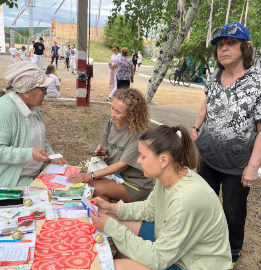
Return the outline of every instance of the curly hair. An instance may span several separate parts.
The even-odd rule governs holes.
[[[253,47],[250,45],[249,45],[248,41],[244,40],[240,40],[241,42],[240,48],[242,53],[243,63],[244,69],[246,70],[250,68],[253,64]],[[215,46],[213,51],[215,59],[217,63],[217,66],[222,70],[224,70],[224,68],[222,64],[218,61],[217,52],[217,46]]]
[[[116,98],[128,106],[128,127],[130,131],[131,136],[136,136],[137,134],[142,132],[149,128],[149,115],[147,102],[141,92],[136,89],[132,88],[128,89],[117,89],[114,94],[112,98]]]

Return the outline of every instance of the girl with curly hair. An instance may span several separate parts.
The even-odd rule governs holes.
[[[141,135],[149,126],[148,109],[146,102],[142,94],[137,89],[118,89],[114,94],[112,102],[111,113],[111,117],[108,122],[96,148],[95,153],[99,154],[104,153],[103,156],[108,167],[88,174],[83,173],[70,175],[68,181],[75,183],[80,182],[87,182],[95,188],[94,197],[98,196],[108,200],[122,200],[125,202],[137,201],[146,199],[152,188],[153,184],[153,180],[144,176],[141,167],[137,162],[139,156],[138,147],[138,142]],[[120,173],[124,180],[124,184],[118,184],[114,181],[105,179],[104,176]]]

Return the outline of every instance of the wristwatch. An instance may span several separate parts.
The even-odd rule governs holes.
[[[95,175],[94,172],[91,172],[90,174],[93,181],[95,179]]]
[[[193,126],[193,130],[194,129],[198,132],[201,130],[195,126]]]

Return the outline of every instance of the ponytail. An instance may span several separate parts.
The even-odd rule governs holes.
[[[199,155],[196,147],[190,136],[190,135],[187,130],[184,126],[180,125],[181,126],[177,126],[177,129],[181,131],[182,137],[181,136],[182,143],[182,147],[180,160],[181,164],[183,167],[185,166],[191,169],[193,169],[198,168],[199,164]]]
[[[176,171],[178,171],[185,166],[191,169],[197,169],[199,164],[199,157],[198,152],[195,145],[191,139],[189,134],[186,128],[182,125],[174,127],[170,127],[165,125],[161,125],[150,129],[143,133],[140,138],[140,141],[144,141],[149,149],[153,151],[156,155],[160,155],[164,152],[168,152],[173,160],[174,166]]]

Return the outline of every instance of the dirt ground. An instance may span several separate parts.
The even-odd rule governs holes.
[[[91,103],[91,107],[75,107],[75,101],[45,101],[41,109],[46,129],[46,136],[49,142],[52,146],[55,152],[63,154],[70,164],[77,165],[82,161],[89,158],[88,152],[94,150],[98,139],[110,114],[110,104],[105,102],[109,93],[108,84],[109,73],[107,64],[94,64],[94,77],[92,82],[91,95],[91,100],[99,101],[103,103]],[[245,230],[245,237],[244,246],[239,260],[236,266],[236,270],[261,270],[261,202],[261,180],[257,185],[251,188],[250,194],[248,198],[248,213]],[[181,117],[185,119],[190,120],[192,114],[195,114],[198,110],[204,97],[204,92],[197,89],[182,87],[173,87],[169,83],[163,82],[155,95],[152,103],[156,106],[168,107],[172,106],[178,111],[182,111]],[[58,70],[58,74],[61,79],[61,97],[75,98],[75,75],[72,75],[70,71],[65,70],[63,62],[59,62]],[[3,80],[6,67],[9,63],[9,56],[0,56],[0,89],[6,84]],[[144,93],[149,79],[140,75],[136,75],[133,87],[140,89]],[[142,67],[141,72],[148,72],[152,68]],[[46,58],[46,63],[50,60]]]

